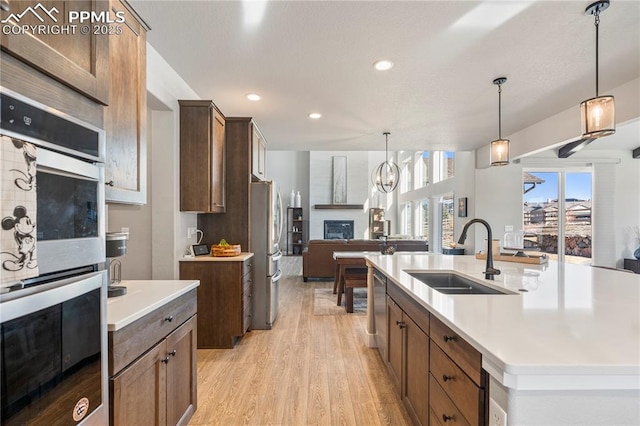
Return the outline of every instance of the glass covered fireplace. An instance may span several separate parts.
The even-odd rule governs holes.
[[[324,239],[354,239],[354,220],[324,220]]]

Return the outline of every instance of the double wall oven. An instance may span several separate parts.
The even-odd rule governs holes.
[[[0,164],[2,197],[0,239],[0,421],[1,425],[24,424],[71,425],[78,424],[105,424],[108,420],[106,301],[106,272],[102,267],[105,261],[104,154],[104,131],[11,91],[0,87]]]

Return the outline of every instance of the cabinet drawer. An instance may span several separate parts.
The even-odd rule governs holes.
[[[242,275],[245,276],[251,272],[252,272],[253,268],[253,257],[248,259],[247,259],[243,262],[242,271]]]
[[[109,333],[109,376],[113,376],[178,327],[196,313],[196,288],[171,301],[132,323],[120,330]]]
[[[433,377],[445,392],[455,403],[460,412],[471,422],[477,421],[481,415],[481,401],[484,395],[483,390],[476,385],[437,345],[432,345],[430,352],[430,371]]]
[[[471,345],[436,318],[432,317],[430,323],[430,337],[473,381],[476,385],[481,386],[481,364],[482,358],[480,352],[474,349]]]
[[[470,425],[443,390],[433,376],[430,376],[430,387],[429,410],[430,423],[432,426],[439,425],[444,425],[448,426],[453,425]]]

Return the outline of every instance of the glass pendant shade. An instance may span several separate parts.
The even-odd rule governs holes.
[[[615,119],[614,96],[600,96],[583,101],[580,105],[581,115],[582,138],[596,138],[610,135],[615,133]]]
[[[491,146],[490,157],[491,166],[501,166],[509,164],[509,139],[498,139],[491,142]]]

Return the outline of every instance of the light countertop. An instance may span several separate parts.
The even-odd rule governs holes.
[[[464,338],[483,355],[483,368],[504,386],[515,389],[640,389],[640,275],[591,267],[587,265],[561,264],[551,261],[544,265],[534,265],[495,261],[495,266],[503,272],[492,281],[484,280],[485,261],[475,259],[474,255],[454,256],[435,254],[396,254],[390,256],[366,254],[367,262],[381,270],[417,301]],[[422,270],[453,271],[486,284],[515,293],[506,295],[448,295],[440,293],[409,275],[407,271]]]
[[[254,256],[254,253],[248,252],[244,252],[237,256],[228,256],[230,257],[222,256],[215,256],[205,255],[188,258],[184,257],[178,260],[181,262],[217,262],[241,262]]]
[[[121,329],[147,314],[175,299],[200,285],[198,280],[131,280],[129,281],[122,281],[119,285],[127,287],[127,295],[107,299],[107,315],[108,331],[116,331]]]

